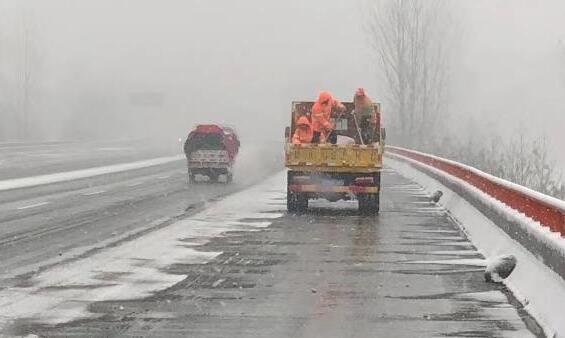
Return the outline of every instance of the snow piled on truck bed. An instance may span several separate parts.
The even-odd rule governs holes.
[[[488,259],[503,254],[512,254],[516,256],[518,262],[515,270],[504,282],[529,313],[539,322],[548,337],[565,337],[565,322],[562,310],[562,303],[565,299],[565,280],[543,263],[533,254],[513,239],[482,213],[466,200],[433,178],[416,168],[424,168],[445,179],[462,187],[473,196],[480,199],[493,208],[503,211],[508,219],[523,227],[527,227],[529,235],[538,237],[549,247],[559,250],[565,260],[565,240],[559,234],[553,233],[546,227],[518,212],[462,180],[430,166],[397,154],[389,155],[386,160],[386,164],[404,176],[411,179],[425,187],[430,194],[437,190],[441,190],[444,194],[440,202],[458,222],[462,228],[481,253]]]
[[[60,265],[39,273],[26,282],[26,286],[16,286],[0,289],[0,327],[4,327],[16,320],[26,320],[32,322],[57,324],[81,318],[93,317],[98,315],[88,311],[88,305],[94,302],[103,301],[141,298],[149,296],[160,290],[170,287],[186,278],[183,274],[167,273],[167,267],[176,264],[203,264],[217,257],[221,252],[199,252],[198,247],[204,244],[213,237],[221,236],[227,231],[256,231],[270,225],[273,219],[282,217],[280,200],[284,198],[286,193],[284,175],[280,173],[251,188],[229,196],[217,202],[211,203],[205,210],[156,231],[117,246],[107,248],[88,257],[69,263]]]

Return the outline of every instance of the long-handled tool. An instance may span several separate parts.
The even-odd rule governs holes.
[[[361,144],[364,145],[365,145],[360,129],[356,118],[355,111],[352,111],[352,113],[355,124]]]

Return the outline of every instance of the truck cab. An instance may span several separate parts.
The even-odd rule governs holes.
[[[358,203],[360,214],[375,214],[379,213],[381,171],[383,164],[384,140],[384,130],[380,126],[380,122],[374,129],[374,136],[369,144],[365,144],[359,128],[359,124],[354,115],[352,102],[343,102],[346,108],[345,112],[333,118],[338,139],[338,144],[293,144],[291,140],[296,127],[295,123],[299,117],[306,115],[309,119],[313,102],[305,101],[292,103],[291,125],[285,132],[286,139],[285,152],[285,163],[287,170],[287,208],[289,212],[302,212],[307,211],[309,200],[323,198],[331,202],[356,199]],[[375,104],[374,108],[380,116],[380,104]],[[339,138],[349,141],[340,145]]]

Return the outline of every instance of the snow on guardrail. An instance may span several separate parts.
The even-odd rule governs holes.
[[[58,173],[29,177],[19,178],[0,181],[0,191],[24,188],[48,184],[70,181],[80,179],[88,178],[101,175],[117,173],[132,170],[140,169],[158,165],[166,164],[171,162],[178,161],[186,157],[183,155],[175,155],[177,156],[164,157],[119,164],[78,170]]]
[[[519,185],[491,175],[469,166],[453,161],[432,155],[419,152],[398,147],[386,146],[389,152],[405,156],[444,171],[469,183],[484,192],[543,225],[549,227],[550,231],[558,232],[565,237],[565,201],[549,196]]]
[[[471,167],[432,155],[397,147],[387,147],[387,159],[384,164],[420,184],[431,193],[439,189],[445,193],[440,202],[459,223],[475,246],[487,259],[502,254],[514,254],[518,260],[516,269],[505,282],[506,285],[529,313],[536,319],[543,328],[547,337],[565,337],[565,324],[563,320],[561,300],[565,299],[565,239],[560,232],[549,229],[562,229],[563,223],[559,223],[559,218],[542,218],[554,222],[551,226],[533,218],[545,212],[555,215],[562,211],[564,202],[498,178]],[[528,203],[528,205],[520,208],[519,202]]]

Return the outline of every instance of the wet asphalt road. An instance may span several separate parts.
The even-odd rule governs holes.
[[[20,276],[57,261],[62,261],[77,254],[73,250],[90,246],[150,227],[155,222],[162,222],[169,218],[184,214],[186,209],[202,202],[235,190],[238,186],[210,185],[188,186],[183,161],[179,161],[171,164],[130,172],[25,189],[12,190],[0,192],[0,286],[13,285],[22,282]]]
[[[166,269],[168,273],[188,276],[183,281],[146,299],[105,301],[91,304],[89,310],[102,316],[97,319],[87,319],[59,325],[21,324],[16,332],[51,337],[339,337],[523,337],[542,336],[535,322],[523,312],[503,286],[484,283],[481,268],[470,264],[482,257],[443,209],[429,202],[429,198],[420,187],[391,171],[384,172],[381,214],[376,218],[357,217],[354,202],[337,204],[315,202],[308,213],[301,215],[285,214],[270,226],[259,231],[233,231],[200,246],[197,250],[223,253],[207,264],[175,264]],[[285,213],[284,189],[280,189],[270,203]],[[439,264],[444,260],[454,260],[449,264]]]
[[[242,175],[246,172],[241,168],[237,171],[234,184],[206,184],[188,185],[185,160],[180,160],[172,163],[118,173],[71,181],[13,190],[0,191],[0,289],[26,285],[36,273],[52,267],[87,257],[108,247],[132,240],[147,233],[166,226],[177,220],[202,210],[208,202],[252,185],[279,168],[275,162],[261,167],[251,164],[244,168],[253,175]],[[55,144],[36,147],[33,160],[12,164],[16,169],[0,166],[0,180],[7,179],[34,166],[40,175],[55,169],[64,171],[82,168],[88,164],[100,165],[123,163],[111,156],[93,157],[99,162],[85,163],[70,157],[66,162],[62,160],[52,167],[50,162],[44,163],[39,159],[50,153],[52,147],[56,147],[58,155],[78,145]],[[139,150],[130,144],[132,156],[148,157],[153,153]],[[243,152],[242,156],[256,156],[265,150],[253,150],[249,152]],[[12,152],[19,147],[9,146],[4,150]],[[122,160],[130,158],[126,156]]]

